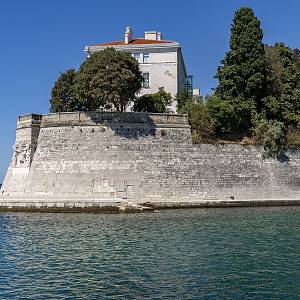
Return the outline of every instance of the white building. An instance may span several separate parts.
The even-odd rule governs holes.
[[[141,90],[140,95],[157,92],[160,87],[164,87],[166,91],[171,93],[173,97],[184,89],[187,76],[186,70],[180,44],[178,42],[167,40],[163,40],[161,32],[151,31],[145,32],[144,38],[134,38],[131,28],[127,27],[125,32],[124,39],[120,41],[115,41],[86,46],[84,50],[89,55],[93,53],[109,47],[113,47],[117,50],[129,51],[135,59],[139,62],[140,68],[144,78],[143,88]],[[175,111],[176,106],[174,102],[172,109]]]

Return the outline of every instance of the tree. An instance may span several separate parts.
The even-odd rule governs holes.
[[[188,112],[189,116],[189,121],[191,125],[191,128],[194,142],[203,142],[211,140],[215,132],[215,123],[212,117],[210,116],[208,108],[206,104],[202,102],[198,102],[193,104],[189,106]]]
[[[208,111],[212,119],[214,120],[215,128],[216,133],[219,134],[226,132],[231,132],[239,130],[238,125],[239,123],[237,115],[233,105],[228,101],[221,100],[218,96],[214,95],[213,95],[209,97],[207,101],[207,105]]]
[[[182,111],[187,104],[193,102],[193,98],[189,92],[185,89],[180,93],[178,93],[176,97],[177,105],[177,111],[180,112]]]
[[[300,119],[300,87],[299,89],[300,74],[295,56],[295,52],[282,43],[278,43],[273,46],[266,46],[266,55],[273,77],[270,90],[270,95],[264,99],[265,110],[265,114],[268,119],[275,119],[283,122],[287,125],[298,126]]]
[[[74,86],[77,72],[73,69],[70,69],[63,73],[62,73],[54,85],[51,92],[50,107],[50,112],[70,112],[79,110],[83,110],[75,94]]]
[[[240,8],[235,14],[231,28],[230,49],[225,56],[217,70],[216,77],[220,82],[216,89],[216,96],[222,101],[226,101],[226,104],[232,107],[238,117],[239,116],[237,127],[241,132],[247,132],[251,125],[251,116],[255,110],[261,111],[262,105],[262,100],[265,96],[266,89],[268,82],[268,69],[265,57],[264,44],[262,43],[263,33],[260,27],[260,22],[255,16],[251,8]]]
[[[215,121],[210,114],[208,107],[207,102],[204,101],[203,97],[194,97],[188,94],[183,93],[178,96],[185,100],[179,111],[180,113],[184,114],[188,114],[189,122],[191,126],[192,134],[193,141],[197,143],[200,142],[205,142],[209,141],[213,138],[215,131]],[[206,98],[210,98],[207,95]]]
[[[268,96],[279,97],[281,96],[282,88],[282,83],[283,65],[281,61],[281,59],[280,54],[276,45],[274,46],[265,45],[265,50],[266,60],[271,74],[269,83],[268,88]]]
[[[158,92],[150,94],[146,94],[136,99],[134,103],[133,110],[133,111],[138,112],[146,112],[159,113],[163,113],[167,111],[167,107],[171,105],[172,101],[172,97],[170,93],[166,92],[163,87],[160,87],[158,91]]]
[[[296,48],[294,50],[293,48],[295,63],[296,61],[296,67],[298,72],[300,72],[300,50]],[[300,81],[299,79],[297,86],[300,87]]]
[[[127,52],[123,51],[117,51],[112,48],[108,48],[92,54],[80,67],[76,79],[75,89],[81,104],[89,110],[112,109],[119,111],[124,111],[128,103],[134,99],[137,92],[141,89],[143,78],[139,68],[138,62]]]

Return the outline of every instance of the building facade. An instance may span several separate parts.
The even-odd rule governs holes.
[[[184,90],[187,77],[186,69],[180,44],[178,42],[167,40],[163,40],[161,32],[151,31],[145,32],[144,38],[134,38],[131,28],[127,27],[124,35],[124,39],[120,41],[115,41],[87,46],[84,49],[88,56],[93,53],[109,47],[113,47],[117,50],[130,52],[135,59],[139,62],[140,69],[144,78],[143,86],[139,94],[140,95],[157,92],[161,86],[174,97],[178,93]],[[171,108],[172,111],[176,112],[176,103],[174,103]]]

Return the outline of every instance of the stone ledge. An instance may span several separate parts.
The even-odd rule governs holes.
[[[82,199],[61,199],[57,200],[51,199],[13,199],[0,199],[0,212],[44,212],[67,213],[65,212],[74,213],[84,213],[88,212],[95,213],[102,213],[104,212],[115,213],[119,212],[119,207],[124,201],[124,199],[117,199],[114,201],[110,200]],[[300,200],[292,199],[281,200],[277,199],[262,199],[258,200],[203,200],[187,202],[173,201],[137,202],[139,204],[157,209],[171,209],[204,208],[223,208],[246,207],[265,207],[288,206],[300,206]]]
[[[263,199],[261,200],[233,200],[235,201],[229,200],[211,200],[209,201],[203,200],[195,202],[179,202],[175,201],[169,202],[171,201],[159,202],[149,202],[145,204],[155,208],[160,209],[168,209],[191,208],[221,208],[244,207],[264,207],[287,206],[300,206],[300,200],[291,199],[283,200],[275,200]]]

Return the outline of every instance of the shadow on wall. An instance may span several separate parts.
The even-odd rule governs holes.
[[[278,156],[277,160],[282,163],[286,163],[290,161],[289,155],[288,157],[287,154],[283,153],[282,153]]]
[[[81,115],[84,115],[86,119],[90,119],[94,123],[97,125],[104,125],[110,128],[118,136],[128,139],[137,139],[150,136],[156,136],[156,130],[157,126],[153,120],[148,113],[142,113],[120,112],[82,112]]]

